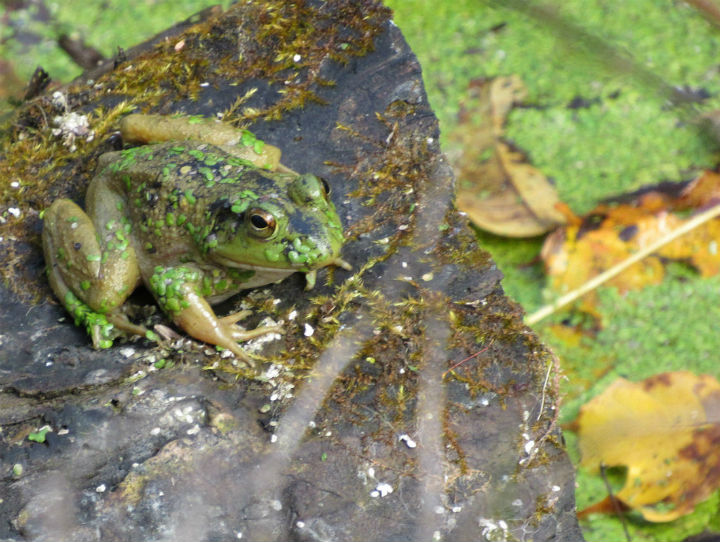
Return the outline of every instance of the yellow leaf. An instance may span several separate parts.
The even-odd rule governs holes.
[[[709,496],[720,484],[720,383],[708,375],[697,376],[689,372],[661,373],[636,384],[619,378],[606,391],[589,402],[582,408],[576,423],[583,466],[596,471],[601,466],[627,466],[627,476],[624,487],[614,496],[628,507],[638,510],[646,520],[655,522],[670,521],[693,511],[695,505]]]
[[[689,220],[686,216],[688,211],[702,210],[709,205],[714,205],[720,197],[720,174],[708,170],[685,187],[678,197],[657,191],[646,192],[627,203],[614,205],[600,204],[579,223],[573,223],[557,230],[547,237],[542,250],[542,255],[551,286],[561,294],[579,287],[592,278],[656,242]],[[622,292],[661,282],[665,273],[664,261],[671,260],[687,262],[696,268],[702,276],[711,276],[720,272],[720,220],[716,219],[707,222],[690,232],[660,248],[657,252],[625,270],[609,282]],[[593,297],[584,298],[583,309],[592,312]]]

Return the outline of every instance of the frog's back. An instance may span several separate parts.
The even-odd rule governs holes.
[[[182,141],[143,146],[103,155],[100,165],[104,167],[87,192],[94,195],[88,206],[102,211],[93,211],[94,216],[100,219],[109,212],[103,207],[105,188],[123,197],[123,214],[133,226],[133,236],[140,247],[151,246],[154,253],[174,253],[177,249],[185,252],[191,244],[203,247],[217,218],[233,213],[233,206],[240,202],[267,198],[285,201],[286,186],[295,176],[290,174],[267,171],[214,145],[191,141]]]

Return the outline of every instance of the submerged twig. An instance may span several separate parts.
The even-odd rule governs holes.
[[[621,522],[626,540],[629,542],[632,540],[627,527],[627,522],[620,503],[613,493],[613,491],[606,474],[607,468],[605,464],[601,462],[600,469],[600,474],[608,492],[609,498],[613,506],[615,512]]]

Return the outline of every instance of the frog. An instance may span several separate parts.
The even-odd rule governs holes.
[[[340,255],[345,240],[343,226],[330,196],[327,182],[311,173],[300,174],[280,163],[281,150],[258,139],[253,133],[212,119],[132,113],[119,121],[122,143],[136,145],[99,155],[96,172],[86,191],[85,210],[68,198],[56,199],[44,212],[42,242],[50,288],[79,325],[84,325],[95,348],[109,348],[118,334],[139,335],[158,340],[156,333],[131,321],[126,312],[126,298],[143,283],[172,321],[192,338],[228,351],[252,366],[255,362],[239,343],[270,332],[283,332],[282,326],[270,325],[247,330],[236,324],[250,311],[239,311],[219,318],[211,307],[241,291],[278,282],[297,272],[305,273],[307,289],[314,287],[317,271],[327,266],[352,267]]]

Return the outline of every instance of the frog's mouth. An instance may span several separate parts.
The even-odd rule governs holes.
[[[306,289],[309,290],[313,288],[316,281],[317,269],[332,265],[340,267],[349,271],[353,268],[348,262],[339,257],[330,258],[321,264],[310,270],[303,270],[302,264],[298,264],[286,266],[270,267],[238,262],[214,253],[211,257],[214,262],[224,266],[239,269],[253,271],[268,275],[274,275],[274,280],[269,280],[266,282],[273,282],[277,280],[281,280],[285,277],[295,272],[304,272],[306,280]]]
[[[215,253],[211,255],[211,259],[216,263],[229,267],[246,270],[251,270],[259,272],[276,272],[285,270],[289,273],[300,271],[307,268],[304,264],[300,263],[296,264],[287,264],[287,262],[276,267],[259,265],[236,261]],[[332,265],[337,266],[349,271],[353,268],[349,263],[339,257],[336,257],[328,259],[321,264],[314,267],[317,269]]]

